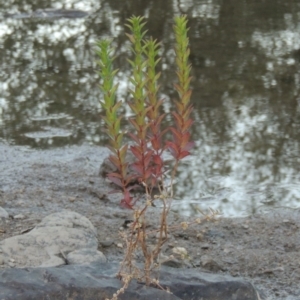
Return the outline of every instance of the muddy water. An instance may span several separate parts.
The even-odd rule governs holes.
[[[93,51],[96,39],[103,37],[112,38],[116,51],[116,68],[120,69],[117,79],[120,83],[119,98],[128,99],[127,89],[129,69],[125,59],[128,52],[128,42],[124,34],[125,19],[133,15],[145,15],[148,22],[149,34],[162,41],[162,68],[161,95],[167,100],[163,108],[168,112],[172,107],[171,101],[176,95],[172,87],[174,79],[174,64],[172,21],[174,15],[186,13],[189,19],[191,51],[190,60],[193,66],[193,92],[194,116],[193,139],[197,142],[193,155],[182,165],[176,187],[177,198],[186,200],[174,203],[174,208],[186,214],[194,213],[196,207],[220,209],[226,216],[235,216],[248,214],[278,206],[298,207],[300,196],[299,180],[300,98],[299,92],[300,82],[299,62],[300,58],[300,7],[296,2],[284,0],[269,0],[263,1],[245,0],[143,1],[101,1],[97,0],[75,1],[26,1],[9,0],[0,4],[0,65],[0,138],[13,145],[22,145],[44,150],[71,145],[92,144],[105,146],[106,140],[99,117],[100,112],[97,68]],[[43,13],[42,9],[60,9],[59,13]],[[71,12],[61,13],[65,10],[76,10],[74,17]],[[130,114],[129,110],[123,109],[126,116]]]

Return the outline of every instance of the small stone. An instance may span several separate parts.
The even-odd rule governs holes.
[[[232,252],[232,248],[226,247],[225,246],[224,250],[223,250],[225,254],[227,254],[231,252]]]
[[[23,214],[20,214],[16,215],[12,218],[17,219],[21,219],[19,220],[24,219],[25,219],[25,216]]]
[[[110,239],[108,240],[103,240],[99,242],[102,247],[110,247],[114,242],[114,241]]]
[[[118,243],[115,245],[119,248],[123,248],[123,247],[122,243]]]
[[[11,258],[8,260],[13,263],[15,262],[15,260]]]
[[[186,249],[183,247],[174,247],[172,250],[173,253],[179,255],[180,255],[181,259],[184,259],[188,257],[188,253]]]
[[[243,229],[249,229],[249,226],[245,224],[242,225]]]
[[[74,197],[70,197],[68,198],[69,202],[73,202],[77,199]]]
[[[213,258],[208,255],[203,255],[201,258],[201,263],[202,267],[213,272],[217,272],[223,270],[223,269]]]
[[[50,259],[44,262],[40,265],[38,266],[41,267],[56,267],[61,266],[66,264],[65,260],[64,259],[59,257],[55,255],[54,255],[50,257]]]
[[[162,265],[174,268],[181,268],[183,266],[182,262],[174,258],[166,260],[160,264]]]
[[[68,264],[72,265],[73,264],[88,264],[94,262],[106,262],[106,258],[103,253],[95,249],[80,249],[72,252],[67,255],[67,260]]]
[[[202,241],[203,239],[203,234],[202,233],[198,233],[196,236],[199,241]]]
[[[20,206],[24,206],[25,204],[26,203],[22,200],[18,200],[20,201],[17,201],[17,205]]]
[[[15,264],[11,262],[8,262],[8,265],[12,268],[16,267],[15,266]]]
[[[233,264],[236,263],[236,260],[235,260],[231,258],[223,258],[222,261],[229,264]]]
[[[200,246],[202,247],[200,248],[205,249],[209,249],[210,247],[211,246],[207,243],[204,244]]]
[[[5,219],[9,218],[9,215],[7,211],[1,207],[0,208],[0,218],[5,218]]]

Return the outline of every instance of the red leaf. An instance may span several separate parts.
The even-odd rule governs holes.
[[[159,141],[157,137],[155,137],[151,139],[151,143],[154,150],[158,151],[161,147],[161,144],[160,139]]]
[[[121,201],[120,206],[121,204],[121,207],[128,209],[129,209],[133,210],[133,206],[129,203],[131,202],[128,202],[124,197]]]
[[[161,136],[162,136],[171,129],[169,128],[171,127],[165,129],[161,132]]]
[[[190,90],[186,91],[184,95],[183,95],[181,100],[183,104],[184,103],[186,105],[187,105],[191,97],[192,91],[193,90]]]
[[[155,164],[160,166],[163,165],[163,162],[162,158],[158,155],[153,155],[153,160]]]
[[[148,168],[150,162],[152,158],[153,153],[154,152],[150,151],[149,152],[148,151],[144,157],[144,164],[145,168]]]
[[[143,166],[142,168],[141,164],[137,163],[133,163],[131,166],[131,168],[139,174],[142,175],[143,173]]]
[[[187,156],[190,155],[190,152],[186,151],[181,151],[177,159],[179,160],[182,159]]]
[[[167,147],[169,150],[172,156],[177,159],[179,153],[179,149],[178,149],[177,145],[172,142],[167,142]]]
[[[155,123],[157,125],[155,126],[159,126],[166,114],[165,113],[161,115],[156,119]]]
[[[137,143],[138,144],[139,144],[139,140],[137,136],[135,134],[129,133],[128,134],[131,138],[131,139]]]
[[[126,188],[127,186],[127,185],[131,183],[132,182],[136,181],[137,180],[137,176],[135,175],[128,175],[126,178],[125,183]]]
[[[186,133],[182,134],[181,147],[185,147],[185,146],[189,141],[190,137],[190,133],[188,132],[184,132]]]
[[[148,169],[148,171],[147,169],[144,175],[144,176],[146,180],[150,178],[152,174],[152,170],[150,169]]]
[[[180,145],[181,143],[182,138],[181,136],[181,132],[174,128],[175,127],[170,127],[170,131],[172,132],[173,136],[174,142],[176,145]]]
[[[109,145],[107,145],[107,147],[109,150],[115,154],[117,154],[117,150]]]
[[[183,119],[187,120],[189,117],[189,116],[191,113],[193,109],[193,106],[191,105],[188,107],[187,107],[183,115],[182,114]]]
[[[184,151],[188,151],[192,149],[195,145],[195,142],[188,142],[183,149]]]
[[[117,178],[122,179],[122,176],[118,173],[109,173],[107,176],[108,178],[113,177]]]
[[[129,120],[136,130],[139,131],[140,127],[139,126],[134,119],[129,119]]]
[[[180,85],[176,84],[174,84],[174,86],[176,90],[179,94],[182,94],[184,92]],[[177,75],[178,75],[178,74],[176,71]]]
[[[143,160],[142,159],[142,154],[139,148],[140,147],[135,146],[131,146],[130,149],[132,153],[138,160],[139,161]]]
[[[123,187],[123,185],[120,179],[115,177],[111,176],[108,175],[108,179],[114,183],[115,184],[121,187]]]
[[[120,169],[121,167],[120,161],[119,160],[117,156],[111,155],[110,154],[109,159],[114,166],[118,168],[116,169]]]
[[[181,128],[183,123],[183,118],[178,113],[174,112],[172,112],[172,114],[175,120],[175,122],[179,128]]]
[[[128,189],[125,189],[123,194],[124,198],[121,201],[121,206],[128,209],[133,209],[133,205],[134,205],[136,201],[134,202],[132,201],[133,197],[131,197]]]
[[[184,104],[178,101],[175,102],[177,110],[179,113],[182,113],[184,109]]]
[[[182,125],[182,131],[185,131],[189,129],[194,122],[192,119],[190,119],[186,121],[184,125],[183,127]]]
[[[119,154],[122,162],[125,162],[126,155],[127,153],[128,146],[127,144],[125,145],[120,149]]]

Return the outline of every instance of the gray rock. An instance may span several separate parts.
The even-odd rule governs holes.
[[[61,266],[66,264],[66,261],[62,258],[55,255],[51,255],[49,259],[41,263],[42,264],[38,266],[41,267],[56,267]]]
[[[78,249],[80,250],[76,250],[68,254],[66,258],[68,263],[68,264],[72,265],[73,264],[88,264],[94,262],[106,262],[106,258],[103,253],[95,249]]]
[[[103,300],[112,296],[122,285],[121,281],[114,276],[118,272],[119,264],[103,263],[93,263],[88,265],[68,265],[58,268],[38,268],[16,269],[6,269],[0,272],[0,299],[11,300],[35,300],[39,299],[60,300],[77,300],[81,299],[90,300]],[[129,288],[118,298],[121,300],[137,300],[141,299],[152,300],[197,300],[201,299],[210,300],[259,300],[258,295],[251,283],[233,277],[202,273],[194,269],[181,269],[179,273],[177,269],[163,267],[160,272],[159,281],[164,288],[169,287],[172,294],[167,293],[159,289],[151,287],[147,287],[134,281],[130,283]]]
[[[25,216],[23,214],[19,214],[17,215],[16,215],[12,218],[17,219],[25,219]]]
[[[0,218],[5,218],[5,219],[9,218],[9,215],[7,211],[1,207],[0,208]]]
[[[167,260],[163,262],[162,261],[162,265],[174,268],[179,268],[183,267],[183,262],[179,260],[175,259],[169,259],[171,260]]]
[[[201,263],[202,267],[208,270],[213,272],[224,271],[224,268],[215,260],[210,256],[208,255],[203,255],[201,258]]]
[[[113,245],[114,241],[115,240],[109,239],[107,240],[100,240],[99,243],[101,246],[107,248],[105,247],[109,247]]]
[[[88,219],[78,213],[70,211],[63,211],[61,212],[52,214],[46,217],[31,231],[25,234],[15,236],[5,239],[0,242],[0,250],[6,264],[9,260],[14,259],[16,267],[42,267],[59,266],[66,263],[62,256],[68,254],[73,251],[85,248],[96,251],[98,246],[97,235],[96,229]]]

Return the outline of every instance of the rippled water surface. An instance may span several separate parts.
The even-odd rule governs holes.
[[[22,145],[43,149],[88,143],[103,145],[107,142],[99,118],[101,111],[99,104],[100,94],[98,87],[99,82],[94,52],[95,41],[100,38],[111,38],[116,49],[115,67],[120,69],[118,79],[120,84],[119,99],[128,99],[127,87],[130,70],[126,60],[129,44],[124,32],[126,19],[133,15],[145,15],[148,23],[149,34],[162,41],[161,86],[161,96],[165,98],[164,111],[169,112],[172,107],[172,100],[177,97],[172,87],[175,79],[172,25],[174,15],[185,13],[189,18],[191,52],[190,61],[193,67],[193,94],[192,99],[195,109],[193,116],[195,123],[192,134],[196,144],[193,154],[182,164],[176,187],[177,198],[186,200],[174,203],[174,209],[187,213],[194,213],[195,207],[220,209],[225,216],[240,216],[277,206],[299,207],[300,191],[299,185],[300,93],[300,5],[297,1],[279,0],[256,1],[252,0],[203,0],[127,1],[75,0],[55,1],[8,0],[0,4],[0,64],[0,137],[11,144]],[[59,13],[45,11],[43,9],[60,9]],[[124,109],[125,116],[130,114],[130,110]]]

